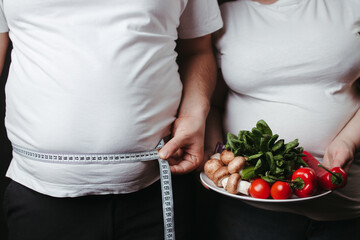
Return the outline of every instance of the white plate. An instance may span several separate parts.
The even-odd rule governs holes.
[[[230,197],[248,201],[261,202],[273,202],[271,203],[278,202],[289,202],[304,201],[321,197],[330,193],[332,192],[330,191],[323,191],[313,196],[304,198],[300,198],[298,197],[294,194],[292,194],[291,198],[287,199],[278,199],[280,200],[272,199],[265,199],[253,198],[253,197],[241,194],[232,194],[227,192],[222,188],[217,187],[206,175],[203,171],[200,174],[200,178],[203,184],[213,190],[219,193]]]

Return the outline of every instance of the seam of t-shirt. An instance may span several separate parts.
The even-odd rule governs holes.
[[[208,22],[204,25],[199,26],[192,28],[187,28],[185,29],[179,28],[178,31],[179,38],[186,39],[194,38],[203,36],[214,32],[219,29],[223,26],[222,20],[220,12],[217,12],[219,13],[215,16]]]

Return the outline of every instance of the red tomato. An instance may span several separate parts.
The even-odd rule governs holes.
[[[292,177],[292,181],[296,181],[298,180],[302,183],[297,186],[295,185],[294,189],[294,193],[300,198],[309,197],[315,194],[317,190],[317,177],[315,172],[312,168],[306,167],[305,167],[297,169],[293,174]]]
[[[287,182],[277,181],[272,186],[270,192],[273,199],[287,199],[291,197],[292,191],[290,186]]]
[[[270,187],[268,183],[265,180],[261,179],[255,179],[251,184],[249,190],[250,195],[255,198],[259,198],[264,199],[268,198],[270,195]]]

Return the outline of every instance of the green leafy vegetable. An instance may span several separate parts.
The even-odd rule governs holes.
[[[295,170],[302,166],[308,166],[301,158],[303,155],[303,148],[299,146],[298,138],[285,144],[284,139],[279,139],[279,134],[274,134],[268,124],[264,120],[260,120],[256,123],[256,127],[252,128],[251,131],[245,130],[239,131],[238,135],[230,133],[227,134],[227,141],[224,148],[230,149],[236,156],[242,156],[247,157],[247,162],[249,166],[242,171],[242,178],[245,180],[251,179],[256,177],[260,177],[266,181],[270,182],[274,182],[274,179],[289,179]]]

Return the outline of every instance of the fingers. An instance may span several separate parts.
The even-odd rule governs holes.
[[[170,167],[171,172],[174,174],[184,174],[192,171],[196,169],[198,165],[199,161],[196,159],[192,160],[184,160],[172,162],[174,160],[171,160],[169,161]],[[175,165],[172,165],[173,164]]]
[[[171,172],[174,174],[184,174],[193,171],[197,168],[198,168],[202,161],[201,162],[202,157],[202,154],[193,152],[192,153],[188,152],[185,150],[180,150],[176,152],[181,154],[178,158],[172,157],[172,156],[166,160],[169,162]]]
[[[176,137],[167,142],[164,146],[159,152],[159,157],[168,161],[170,166],[170,169],[173,174],[184,174],[190,172],[194,170],[201,164],[201,160],[203,155],[203,145],[195,142],[190,142],[184,138]]]
[[[329,154],[327,151],[324,156],[323,161],[321,163],[324,167],[329,168],[331,168],[333,159],[332,158],[332,154]]]
[[[333,160],[331,166],[332,167],[343,167],[348,161],[349,154],[347,152],[343,151],[338,151],[340,152],[336,152],[335,157],[334,155]]]
[[[351,150],[350,150],[346,148],[338,148],[334,149],[331,149],[326,151],[323,161],[323,165],[328,168],[331,169],[335,167],[340,167],[344,169],[347,172],[349,169],[354,156]]]
[[[164,145],[164,146],[159,152],[159,157],[166,160],[167,159],[176,154],[180,148],[181,147],[181,143],[177,138],[173,138],[168,142]]]
[[[351,153],[343,151],[338,151],[340,152],[337,152],[332,163],[332,167],[342,167],[347,173],[349,169],[352,161],[353,160],[353,156]]]

